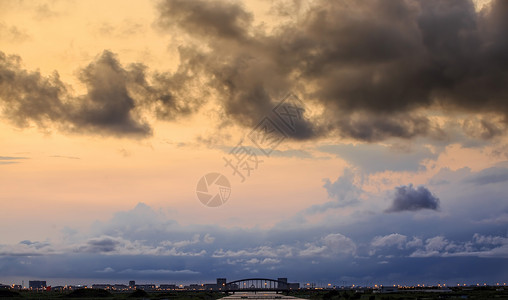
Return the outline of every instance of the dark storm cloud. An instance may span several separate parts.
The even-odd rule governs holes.
[[[289,89],[290,83],[287,77],[287,72],[291,70],[277,61],[266,51],[273,51],[266,46],[267,36],[261,35],[253,37],[252,15],[236,2],[183,1],[170,0],[159,3],[160,18],[159,25],[165,29],[178,27],[190,36],[198,38],[196,43],[206,42],[212,51],[202,52],[197,46],[180,47],[180,54],[183,59],[181,63],[193,72],[204,75],[208,87],[219,93],[219,99],[226,114],[234,121],[239,124],[251,127],[256,125],[263,117],[268,115],[279,100],[283,98]],[[315,135],[315,127],[303,118],[296,123],[298,129],[287,133],[295,139],[306,139]]]
[[[139,70],[134,68],[130,73],[122,68],[113,53],[105,51],[98,59],[87,66],[80,74],[80,79],[87,87],[88,91],[87,95],[79,99],[73,121],[78,128],[84,127],[88,127],[92,129],[104,129],[121,135],[125,134],[146,135],[150,134],[151,130],[148,124],[140,120],[135,115],[136,104],[128,89],[129,80],[133,80],[128,75],[133,75],[135,79],[145,74],[131,74]]]
[[[293,18],[284,13],[282,25],[269,32],[253,25],[251,14],[235,2],[216,1],[210,2],[167,0],[159,3],[159,25],[169,30],[176,26],[200,42],[205,42],[210,50],[189,52],[188,56],[193,56],[196,69],[211,76],[210,86],[220,93],[226,113],[239,123],[252,126],[282,92],[291,89],[300,92],[304,97],[326,107],[322,122],[313,122],[313,136],[335,132],[342,136],[367,141],[374,141],[394,137],[409,139],[421,135],[442,136],[443,132],[423,112],[427,109],[436,109],[444,114],[449,108],[473,114],[489,112],[501,115],[501,119],[495,122],[483,122],[480,129],[464,128],[479,138],[490,138],[504,133],[508,114],[508,33],[508,3],[496,0],[480,12],[476,12],[472,1],[422,1],[414,0],[390,2],[382,1],[316,1]],[[277,11],[284,11],[283,4],[277,3]]]
[[[244,10],[239,2],[232,2],[228,3],[217,1],[213,2],[200,0],[194,1],[176,0],[162,1],[158,7],[161,13],[161,17],[159,21],[162,26],[170,26],[179,25],[196,34],[204,36],[219,36],[224,38],[241,39],[245,37],[253,19],[252,15]]]
[[[37,72],[31,72],[22,68],[20,57],[6,55],[0,51],[0,103],[4,116],[21,128],[34,124],[42,128],[54,126],[63,131],[82,133],[95,133],[107,135],[143,137],[151,135],[152,129],[142,116],[143,112],[152,112],[160,119],[174,119],[181,115],[190,114],[199,105],[199,101],[182,101],[180,94],[186,86],[181,74],[157,73],[150,82],[146,73],[146,67],[141,64],[131,64],[124,68],[113,53],[106,50],[80,72],[79,79],[87,88],[87,93],[79,96],[72,95],[57,73],[47,77]]]
[[[150,113],[163,120],[171,120],[196,112],[204,102],[217,98],[230,121],[248,127],[255,126],[289,90],[299,94],[310,106],[317,105],[317,112],[297,122],[297,130],[288,133],[295,139],[308,139],[325,135],[331,135],[371,142],[397,137],[405,140],[424,135],[446,141],[446,134],[455,134],[429,117],[429,111],[446,116],[450,110],[464,112],[466,116],[461,130],[474,139],[491,139],[506,133],[508,119],[508,3],[497,0],[477,12],[472,1],[463,0],[441,1],[408,0],[391,2],[381,1],[315,1],[307,5],[277,2],[271,12],[279,12],[281,20],[270,29],[257,25],[252,14],[240,2],[164,0],[157,5],[159,16],[156,22],[160,28],[174,34],[185,33],[187,38],[179,48],[180,64],[175,73],[155,72],[148,75],[147,67],[139,63],[123,67],[111,52],[106,51],[81,71],[80,79],[88,88],[86,95],[74,96],[55,72],[51,77],[23,70],[19,58],[0,54],[0,99],[5,116],[19,126],[37,125],[43,128],[53,125],[68,131],[139,137],[149,136],[153,130],[143,117]],[[463,118],[458,113],[452,118]]]
[[[479,139],[488,140],[498,136],[503,135],[506,130],[506,125],[501,122],[493,122],[485,118],[479,119],[481,120],[469,119],[465,120],[463,124],[463,129],[466,134],[471,137]]]
[[[42,76],[39,72],[29,72],[21,68],[21,58],[16,56],[7,56],[0,51],[0,98],[4,115],[8,118],[15,124],[21,127],[28,126],[30,121],[42,127],[44,127],[48,122],[60,120],[65,117],[65,105],[61,98],[65,97],[67,92],[57,73],[47,77]]]
[[[415,189],[411,183],[410,185],[406,186],[396,187],[395,195],[393,201],[392,206],[385,211],[388,212],[415,211],[424,209],[437,210],[439,209],[439,199],[434,195],[426,188],[424,186],[420,186]]]
[[[352,137],[359,140],[368,141],[376,141],[385,139],[391,137],[395,137],[409,139],[421,135],[431,134],[431,128],[429,120],[425,117],[402,113],[386,113],[364,112],[359,114],[345,115],[341,116],[340,119],[336,120],[334,126],[340,127],[340,134],[345,137]],[[328,116],[328,118],[333,118],[333,116]]]

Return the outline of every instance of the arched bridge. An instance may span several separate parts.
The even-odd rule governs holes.
[[[246,279],[236,280],[225,284],[225,291],[230,292],[243,291],[247,292],[268,291],[273,291],[280,292],[289,291],[289,286],[287,281],[264,278],[250,278]]]

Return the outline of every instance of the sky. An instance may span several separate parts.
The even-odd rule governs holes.
[[[292,282],[342,285],[399,284],[504,284],[508,279],[508,1],[422,1],[229,0],[95,1],[0,1],[0,283],[8,284],[47,279],[48,285],[139,282],[150,283],[215,282],[215,278],[286,277]]]

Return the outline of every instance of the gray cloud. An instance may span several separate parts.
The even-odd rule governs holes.
[[[363,193],[363,190],[355,183],[356,175],[351,169],[345,169],[343,175],[333,182],[329,178],[324,179],[324,183],[323,187],[327,190],[328,196],[333,200],[320,204],[313,205],[306,209],[305,212],[310,214],[321,213],[331,209],[354,205],[359,203],[358,197]]]
[[[167,31],[176,27],[208,46],[210,51],[186,51],[195,70],[213,77],[208,84],[221,94],[225,112],[241,125],[253,125],[284,90],[293,89],[326,108],[321,123],[314,120],[310,137],[331,133],[366,141],[375,141],[395,137],[407,139],[422,135],[439,136],[444,132],[423,113],[427,109],[436,109],[445,114],[448,108],[472,113],[491,112],[503,117],[495,122],[482,122],[480,128],[464,127],[468,133],[478,138],[490,138],[504,133],[508,108],[506,104],[508,72],[508,44],[505,33],[508,5],[502,1],[494,1],[482,11],[476,12],[472,1],[401,1],[387,4],[383,1],[353,1],[339,2],[317,1],[305,10],[300,10],[293,19],[284,13],[285,22],[269,32],[256,27],[249,12],[237,3],[218,1],[213,2],[166,0],[159,3],[159,25]],[[284,4],[278,2],[276,11],[284,11]],[[295,11],[289,7],[285,11]]]
[[[88,132],[93,131],[121,135],[125,134],[146,135],[150,133],[149,125],[138,120],[134,115],[135,102],[127,90],[128,73],[124,70],[111,52],[105,51],[96,61],[88,65],[81,73],[80,80],[86,85],[88,90],[87,94],[76,98],[72,97],[56,71],[51,77],[45,77],[38,72],[30,72],[22,69],[20,57],[10,56],[0,53],[0,84],[1,88],[0,97],[4,115],[19,127],[26,127],[32,122],[40,127],[45,128],[53,124],[64,129],[77,132],[84,131]]]
[[[290,149],[286,150],[269,149],[265,149],[259,150],[261,149],[251,146],[243,146],[243,143],[242,146],[245,150],[255,154],[260,157],[265,155],[263,151],[269,152],[271,157],[299,158],[302,159],[313,158],[313,155],[309,152],[305,150]],[[230,147],[222,146],[218,147],[226,153],[230,153],[235,147]]]
[[[50,121],[61,119],[64,114],[65,106],[61,99],[66,93],[66,89],[64,85],[60,80],[57,72],[48,77],[44,77],[38,72],[29,72],[21,68],[21,58],[16,56],[7,56],[0,51],[0,98],[4,115],[17,125],[21,127],[28,126],[29,120],[42,127]]]
[[[432,152],[426,147],[422,145],[417,147],[413,147],[408,149],[394,146],[390,147],[377,144],[341,144],[339,145],[324,145],[317,148],[321,151],[334,154],[360,168],[367,173],[372,173],[388,171],[416,171],[425,170],[425,165],[423,164],[425,160],[437,158],[437,154]]]
[[[170,0],[159,2],[159,26],[165,30],[177,28],[194,38],[196,43],[205,42],[212,50],[208,52],[202,52],[194,45],[180,48],[180,53],[184,60],[183,65],[206,78],[207,88],[211,88],[217,92],[224,111],[232,120],[241,125],[251,127],[255,125],[265,116],[269,115],[273,106],[288,92],[290,85],[286,77],[289,68],[280,65],[269,53],[275,49],[270,49],[266,43],[268,37],[260,33],[253,38],[252,15],[236,2],[208,1],[187,1]],[[296,123],[297,130],[287,132],[289,136],[298,139],[310,138],[316,134],[314,125],[303,118]]]
[[[0,156],[0,165],[5,164],[12,164],[19,163],[21,159],[22,160],[27,159],[26,157],[18,157],[4,156]]]
[[[77,251],[79,252],[102,253],[112,252],[116,250],[117,246],[119,246],[120,242],[110,237],[103,237],[99,238],[94,238],[90,240],[84,245],[78,248]]]
[[[114,133],[123,134],[146,135],[150,134],[151,130],[148,124],[140,120],[136,115],[135,109],[136,105],[135,101],[128,90],[128,85],[130,80],[134,80],[143,81],[144,74],[142,73],[142,69],[134,67],[129,72],[122,68],[113,53],[106,51],[96,60],[81,71],[80,79],[87,87],[88,91],[87,95],[79,99],[79,103],[76,108],[74,123],[78,128],[87,127],[94,129],[105,130]],[[132,76],[135,78],[128,78]]]
[[[156,23],[162,30],[187,34],[187,42],[179,47],[180,65],[175,73],[155,72],[149,76],[145,65],[139,64],[121,65],[111,52],[106,51],[80,72],[80,79],[88,88],[86,95],[74,96],[56,73],[46,76],[22,69],[19,58],[0,54],[0,97],[4,115],[18,126],[38,125],[42,128],[57,127],[61,130],[121,136],[146,137],[153,132],[144,117],[148,112],[160,119],[171,120],[196,112],[203,103],[216,96],[225,114],[238,125],[252,127],[270,113],[274,105],[289,90],[295,91],[310,103],[325,108],[323,113],[307,117],[297,122],[296,130],[288,133],[294,139],[305,139],[330,135],[372,142],[396,137],[404,139],[425,136],[441,139],[446,138],[447,131],[427,116],[428,109],[447,116],[449,110],[456,110],[475,116],[464,121],[461,130],[474,139],[490,139],[506,133],[508,109],[505,99],[508,95],[508,44],[506,36],[508,6],[505,2],[496,0],[477,13],[472,1],[431,1],[411,0],[387,4],[383,1],[351,1],[341,2],[315,1],[306,8],[292,3],[277,2],[271,12],[281,13],[281,21],[271,31],[258,26],[251,12],[238,2],[163,0],[157,6],[159,16]],[[482,116],[483,112],[491,114],[496,118]]]
[[[4,156],[0,156],[0,160],[13,160],[22,159],[26,159],[26,157],[18,157]]]
[[[431,193],[428,189],[423,186],[420,186],[415,189],[412,184],[408,184],[410,185],[404,186],[396,187],[395,195],[393,201],[392,206],[385,211],[388,212],[415,211],[425,209],[438,210],[440,201],[436,196]]]
[[[506,168],[506,163],[502,164],[498,164],[498,166],[493,167],[485,169],[471,176],[465,180],[465,182],[474,184],[479,185],[484,185],[491,184],[500,183],[508,181],[508,168]]]
[[[53,245],[49,242],[41,242],[35,241],[33,242],[29,240],[24,240],[14,245],[4,245],[0,244],[0,256],[4,255],[7,256],[29,256],[34,255],[36,256],[41,255],[50,254],[54,253]]]
[[[143,113],[151,113],[161,119],[172,120],[195,111],[200,104],[199,100],[193,101],[191,97],[183,101],[182,96],[186,87],[187,77],[180,73],[157,73],[149,79],[145,65],[134,63],[124,68],[112,52],[106,50],[80,72],[79,79],[87,88],[87,93],[79,96],[72,95],[67,85],[61,81],[57,71],[47,78],[38,72],[31,72],[22,68],[20,57],[6,55],[0,51],[0,106],[3,111],[3,116],[19,127],[26,127],[33,123],[42,128],[55,127],[65,132],[88,133],[120,136],[145,137],[152,134],[151,126],[143,119]]]
[[[504,134],[506,130],[506,123],[492,121],[485,118],[479,120],[473,119],[468,119],[464,121],[463,125],[463,129],[466,134],[471,137],[479,139],[489,140],[493,138]]]
[[[189,31],[204,37],[211,36],[217,36],[228,39],[244,40],[250,28],[253,17],[250,13],[246,12],[239,2],[231,2],[229,3],[218,1],[209,2],[200,0],[196,1],[172,0],[162,1],[158,6],[161,16],[159,20],[161,26],[165,27],[172,26],[182,26]]]

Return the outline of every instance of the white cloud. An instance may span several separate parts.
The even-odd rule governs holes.
[[[500,236],[485,236],[475,233],[472,238],[472,241],[460,242],[449,241],[442,236],[438,236],[427,239],[424,249],[418,249],[411,254],[410,257],[473,257],[496,258],[508,258],[508,238]]]
[[[207,233],[203,238],[203,241],[208,244],[210,244],[214,242],[215,240],[215,238],[211,236],[211,235]]]
[[[249,256],[254,257],[286,257],[291,256],[294,251],[292,247],[282,245],[275,248],[268,246],[262,246],[249,249],[235,250],[225,250],[221,248],[217,250],[213,253],[212,257],[220,258],[227,257],[244,257]]]
[[[428,251],[439,251],[445,248],[449,243],[443,236],[435,236],[437,237],[430,238],[426,240],[426,242],[425,249]]]
[[[180,248],[195,244],[199,243],[200,241],[200,235],[198,234],[194,234],[193,238],[190,240],[185,240],[174,242],[168,241],[164,241],[162,244],[166,246],[172,246],[176,248]]]
[[[421,247],[423,244],[423,240],[417,237],[413,237],[413,239],[412,240],[407,242],[406,247],[408,248]]]
[[[355,254],[357,247],[355,243],[349,238],[339,233],[334,234],[329,234],[321,239],[316,243],[306,243],[306,249],[301,250],[299,253],[300,256],[330,256],[339,254],[342,255],[351,255]]]
[[[269,258],[265,258],[259,263],[264,264],[277,264],[281,262],[281,260],[279,259]]]
[[[389,235],[383,236],[377,236],[372,240],[371,245],[378,248],[385,247],[397,246],[398,249],[403,249],[404,245],[406,244],[407,236],[396,233],[394,233]]]
[[[476,232],[473,236],[473,242],[477,244],[481,244],[500,245],[507,245],[508,243],[508,239],[507,237],[493,236],[484,236],[477,233]]]

